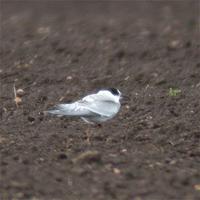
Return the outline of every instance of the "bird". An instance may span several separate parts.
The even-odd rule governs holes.
[[[92,124],[101,124],[101,123],[111,119],[119,112],[121,105],[120,100],[122,99],[122,95],[120,91],[118,89],[114,88],[109,88],[107,89],[102,89],[100,90],[96,93],[90,94],[84,97],[80,100],[67,104],[59,104],[50,110],[46,111],[47,113],[58,116],[79,117],[87,123]]]

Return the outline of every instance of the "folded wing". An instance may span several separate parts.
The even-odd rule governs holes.
[[[61,104],[57,105],[54,109],[47,111],[47,113],[53,114],[61,116],[79,116],[83,117],[96,116],[104,116],[109,117],[113,116],[118,112],[120,108],[120,104],[115,103],[111,101],[100,101],[96,100],[92,101],[81,100],[79,101],[74,103],[68,104]]]
[[[82,103],[76,102],[75,103],[67,104],[60,104],[56,106],[55,107],[54,109],[47,111],[47,113],[63,116],[92,116],[96,114],[94,113],[88,109],[86,107],[82,106]]]
[[[92,102],[85,102],[83,103],[83,107],[86,108],[92,112],[102,116],[110,117],[115,115],[119,110],[120,106],[121,105],[111,101],[94,101]]]

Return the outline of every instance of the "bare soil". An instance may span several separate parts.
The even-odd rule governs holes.
[[[0,117],[0,200],[110,200],[114,199],[123,200],[195,200],[200,199],[200,80],[199,0],[180,1],[87,2],[47,1],[43,3],[38,1],[2,1],[1,8]],[[115,118],[99,127],[89,125],[78,119],[52,117],[43,115],[43,111],[60,102],[67,102],[80,99],[85,95],[106,87],[118,87],[122,93],[129,96],[130,100],[123,102],[120,112]],[[15,84],[16,89],[23,89],[24,93],[19,98],[16,106],[13,88]],[[170,87],[182,91],[174,94],[169,93]]]

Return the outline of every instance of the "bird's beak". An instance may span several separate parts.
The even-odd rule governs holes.
[[[122,95],[120,99],[122,99],[126,101],[130,100],[129,96],[123,95]]]

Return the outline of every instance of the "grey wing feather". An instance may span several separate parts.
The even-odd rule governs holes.
[[[100,115],[109,117],[114,115],[119,111],[120,105],[120,104],[115,103],[111,101],[94,101],[93,103],[89,103],[85,102],[83,106],[83,107],[87,107],[88,111],[89,109],[90,111]]]
[[[82,106],[83,105],[79,102],[74,102],[76,103],[66,104],[60,104],[54,107],[56,108],[53,109],[46,112],[52,114],[53,114],[61,116],[90,116],[94,115],[94,113],[88,109]]]

